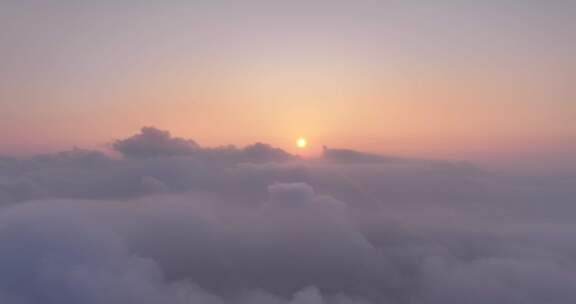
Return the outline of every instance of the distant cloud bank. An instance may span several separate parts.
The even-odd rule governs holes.
[[[14,304],[207,303],[347,304],[358,303],[415,304],[490,303],[494,304],[569,303],[576,301],[576,246],[574,241],[576,180],[568,176],[523,176],[483,170],[465,162],[419,160],[377,155],[352,150],[325,148],[322,159],[303,159],[262,142],[242,148],[231,146],[208,148],[153,127],[145,127],[139,134],[112,142],[111,148],[120,154],[120,159],[95,151],[80,149],[22,159],[0,157],[0,303]]]

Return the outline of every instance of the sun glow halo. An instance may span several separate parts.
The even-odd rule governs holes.
[[[301,149],[302,149],[306,148],[307,144],[307,140],[303,137],[300,137],[296,142],[297,147]]]

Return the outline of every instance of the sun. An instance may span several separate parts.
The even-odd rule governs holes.
[[[306,138],[302,137],[301,137],[297,139],[296,144],[298,148],[302,149],[306,148],[308,143],[307,142]]]

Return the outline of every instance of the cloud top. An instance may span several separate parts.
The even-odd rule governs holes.
[[[130,158],[148,158],[166,156],[172,156],[191,155],[199,148],[198,144],[192,140],[175,137],[172,137],[171,132],[152,127],[142,127],[141,133],[125,139],[115,141],[112,145],[113,149],[119,152],[124,156]]]
[[[144,128],[141,133],[114,143],[123,158],[110,157],[101,152],[78,149],[24,159],[0,158],[0,303],[13,304],[207,303],[212,304],[433,304],[482,303],[507,304],[574,303],[576,299],[576,247],[574,243],[576,182],[569,176],[528,176],[476,170],[459,163],[389,158],[353,150],[327,149],[323,159],[301,159],[263,142],[239,148],[233,146],[203,147],[155,128]]]

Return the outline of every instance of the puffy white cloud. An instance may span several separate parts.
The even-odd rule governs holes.
[[[0,251],[0,298],[9,303],[168,303],[195,303],[201,301],[218,303],[353,303],[352,297],[341,294],[322,293],[317,287],[308,287],[308,283],[331,284],[330,274],[349,274],[359,261],[357,256],[367,246],[348,224],[344,225],[320,212],[295,226],[295,222],[303,213],[291,213],[288,220],[280,210],[255,210],[241,215],[224,212],[216,216],[201,202],[155,197],[162,201],[114,202],[74,201],[50,201],[22,204],[7,208],[0,213],[0,246],[7,249]],[[308,208],[299,201],[311,198],[293,197],[293,203],[302,212]],[[298,235],[303,229],[310,230],[306,235]]]
[[[535,236],[514,233],[495,235],[481,226],[449,225],[437,222],[435,227],[417,225],[409,220],[391,225],[386,215],[353,211],[329,196],[317,195],[309,185],[302,183],[276,183],[268,187],[269,198],[265,204],[232,208],[231,202],[195,195],[161,196],[125,201],[43,201],[20,204],[3,209],[0,216],[0,298],[9,303],[45,303],[52,300],[61,303],[195,303],[199,301],[210,303],[416,303],[543,303],[569,303],[575,299],[576,265],[574,258],[576,246],[558,246],[567,239],[552,242],[552,234]]]

